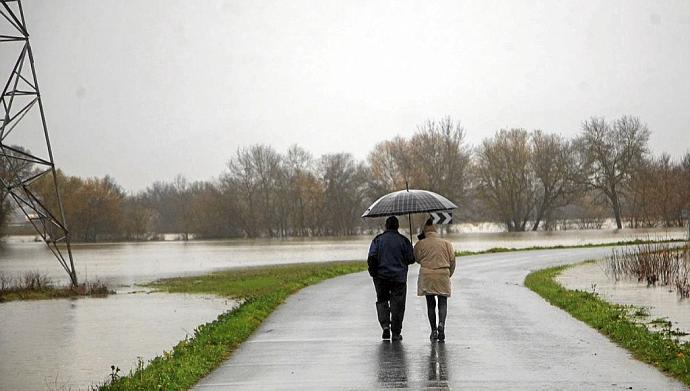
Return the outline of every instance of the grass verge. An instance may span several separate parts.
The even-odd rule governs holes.
[[[636,240],[612,242],[606,243],[590,243],[578,245],[566,245],[544,246],[534,246],[522,248],[514,248],[496,247],[480,251],[462,251],[456,252],[456,256],[466,256],[498,253],[522,251],[547,250],[558,249],[589,248],[594,248],[615,246],[634,245],[657,243],[682,243],[687,241],[683,239],[655,240],[646,240],[636,239]]]
[[[4,273],[0,272],[0,303],[12,301],[25,300],[40,300],[89,296],[96,297],[104,297],[113,292],[104,284],[99,281],[82,283],[78,287],[66,286],[56,286],[48,276],[34,271],[26,272],[16,277],[12,277]]]
[[[202,276],[166,279],[150,285],[162,291],[181,293],[198,293],[211,294],[245,300],[234,310],[220,315],[215,321],[199,326],[192,337],[179,342],[172,350],[151,360],[147,365],[140,364],[135,370],[122,377],[114,376],[114,380],[100,387],[100,390],[185,390],[189,388],[227,359],[236,348],[254,332],[266,317],[278,307],[289,296],[302,288],[336,276],[366,270],[366,262],[329,262],[278,266],[256,267],[214,273]]]
[[[560,273],[573,265],[566,265],[545,269],[530,273],[525,280],[525,285],[552,304],[566,311],[577,319],[582,321],[594,328],[614,342],[630,351],[635,358],[655,366],[664,372],[676,378],[686,384],[690,386],[690,345],[674,338],[673,333],[654,331],[635,319],[640,313],[632,307],[608,303],[594,293],[566,289],[554,280]]]

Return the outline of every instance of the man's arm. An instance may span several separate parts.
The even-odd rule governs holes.
[[[368,271],[371,277],[375,277],[377,274],[378,264],[378,260],[377,237],[372,242],[369,249],[367,261],[368,265]]]
[[[403,255],[405,263],[408,265],[415,263],[415,261],[414,250],[410,241],[410,240],[405,237],[403,237],[404,241],[403,248]]]

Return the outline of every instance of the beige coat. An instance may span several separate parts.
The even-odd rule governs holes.
[[[420,268],[417,293],[418,296],[432,295],[451,296],[451,285],[450,278],[453,274],[456,266],[454,249],[451,243],[439,237],[432,225],[425,227],[425,234],[426,238],[418,242],[414,248],[415,261],[420,264]]]

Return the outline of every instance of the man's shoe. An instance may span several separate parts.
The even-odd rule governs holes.
[[[384,328],[383,331],[382,335],[382,339],[387,340],[391,338],[390,328]]]
[[[430,340],[433,341],[437,340],[439,336],[437,330],[432,330],[431,334],[430,335]]]
[[[437,337],[438,337],[438,341],[443,341],[445,340],[444,325],[439,323]]]
[[[403,338],[401,334],[394,334],[392,337],[392,341],[401,341]]]

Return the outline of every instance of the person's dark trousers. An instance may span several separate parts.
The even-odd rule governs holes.
[[[381,279],[376,277],[373,279],[377,297],[376,305],[379,322],[384,329],[390,326],[393,335],[397,335],[401,333],[405,309],[406,293],[406,282],[399,282]]]

